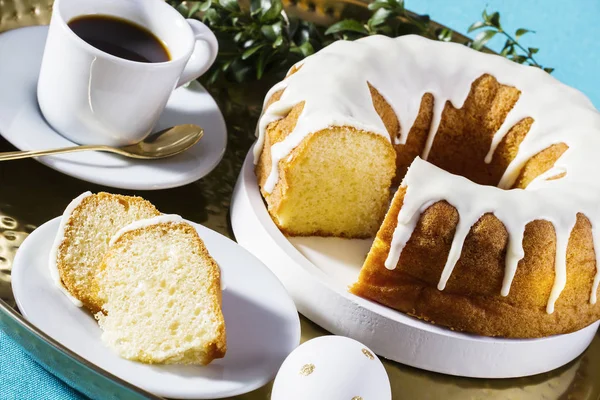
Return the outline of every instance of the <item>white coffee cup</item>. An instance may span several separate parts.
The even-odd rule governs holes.
[[[56,0],[54,6],[40,72],[37,90],[38,102],[42,113],[50,125],[65,137],[79,144],[100,144],[112,146],[120,146],[139,142],[149,135],[164,108],[171,93],[175,88],[199,77],[211,66],[217,56],[218,44],[213,32],[199,21],[184,18],[173,8],[161,0]],[[165,44],[171,56],[171,61],[155,63],[136,62],[114,56],[97,49],[76,35],[68,26],[69,21],[76,17],[95,14],[116,16],[133,22],[146,28]]]

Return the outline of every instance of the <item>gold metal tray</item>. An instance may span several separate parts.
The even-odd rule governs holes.
[[[101,187],[63,175],[32,160],[23,160],[0,163],[0,328],[20,344],[44,367],[91,398],[112,399],[156,398],[99,369],[54,341],[24,320],[16,309],[10,288],[10,271],[15,252],[22,241],[35,227],[60,214],[71,199],[87,190],[97,192],[103,190],[131,194],[130,192]],[[154,203],[161,210],[168,213],[177,213],[188,219],[201,223],[232,238],[228,220],[229,202],[242,162],[254,139],[253,134],[263,98],[270,83],[250,83],[242,85],[227,85],[221,82],[210,88],[226,118],[228,129],[228,148],[222,162],[210,175],[195,183],[175,189],[138,193]],[[392,362],[384,361],[392,385],[393,399],[445,399],[449,400],[476,399],[593,399],[600,400],[600,334],[580,358],[557,370],[529,378],[498,380],[466,379],[427,372]],[[288,2],[286,12],[320,24],[328,24],[345,16],[365,14],[365,4],[358,0],[304,0]],[[31,25],[48,24],[51,8],[51,0],[0,0],[0,31]],[[328,333],[302,317],[302,339],[305,340]],[[269,400],[270,384],[258,390],[235,398],[239,400]],[[0,137],[0,151],[16,150]]]

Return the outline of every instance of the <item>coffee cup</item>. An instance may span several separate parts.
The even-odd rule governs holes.
[[[38,81],[37,96],[40,109],[47,122],[63,136],[78,144],[99,144],[111,146],[123,146],[141,141],[150,134],[174,89],[201,76],[214,62],[218,49],[218,43],[212,31],[199,21],[182,17],[176,10],[161,0],[57,0],[54,5]],[[151,35],[164,45],[168,58],[158,62],[135,61],[114,55],[91,44],[78,35],[69,25],[75,19],[87,18],[92,16],[113,19],[118,22],[127,22]]]

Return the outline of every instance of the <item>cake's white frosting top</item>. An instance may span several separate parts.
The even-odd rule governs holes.
[[[60,276],[57,263],[58,250],[64,239],[65,228],[73,212],[81,203],[84,199],[92,195],[92,193],[88,191],[83,193],[76,198],[72,200],[66,208],[61,218],[60,224],[52,247],[49,256],[49,264],[50,276],[55,284],[66,297],[78,307],[82,307],[83,303],[69,292],[64,285]]]
[[[501,294],[507,296],[519,262],[524,256],[522,241],[526,224],[537,219],[548,220],[554,225],[557,239],[555,263],[555,281],[547,303],[547,312],[551,314],[566,283],[566,251],[571,231],[576,222],[577,213],[583,213],[591,222],[596,259],[600,260],[600,180],[594,176],[600,169],[600,114],[582,93],[561,83],[542,70],[517,64],[501,57],[478,52],[459,44],[438,42],[411,35],[393,39],[381,36],[372,36],[352,42],[338,41],[297,64],[298,71],[273,87],[266,97],[266,101],[277,91],[284,90],[281,98],[265,109],[257,127],[258,139],[254,149],[256,163],[264,144],[266,128],[270,123],[285,117],[296,104],[304,102],[303,110],[293,131],[282,141],[271,146],[272,168],[263,190],[271,192],[279,179],[278,166],[307,135],[332,126],[349,126],[390,137],[373,105],[367,82],[377,89],[394,110],[401,126],[401,132],[393,139],[396,144],[404,144],[418,113],[423,95],[430,92],[434,97],[433,119],[422,157],[415,159],[402,183],[407,189],[385,267],[395,268],[403,248],[410,237],[421,212],[436,201],[446,200],[458,210],[460,218],[448,258],[437,288],[443,290],[461,253],[463,243],[471,227],[485,213],[491,212],[505,224],[509,236],[504,281]],[[497,146],[512,127],[524,118],[530,117],[535,121],[521,144],[517,155],[508,166],[497,187],[482,186],[444,171],[425,161],[429,155],[447,100],[456,108],[462,107],[470,91],[472,82],[484,74],[491,74],[501,84],[515,87],[520,90],[520,97],[493,138],[485,163],[490,163]],[[525,163],[536,154],[556,143],[564,143],[569,147],[551,169],[531,182],[526,189],[503,190],[512,186]],[[600,277],[600,261],[591,289],[590,302],[595,303]],[[565,172],[565,177],[553,180],[547,179]]]

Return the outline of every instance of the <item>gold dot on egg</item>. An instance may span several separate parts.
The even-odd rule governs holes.
[[[300,370],[300,375],[307,376],[313,373],[315,369],[315,365],[313,364],[304,364]]]
[[[364,399],[360,396],[355,396],[350,400],[362,400]]]
[[[362,352],[367,358],[368,358],[372,360],[374,359],[374,356],[368,349],[364,348],[363,347]]]

